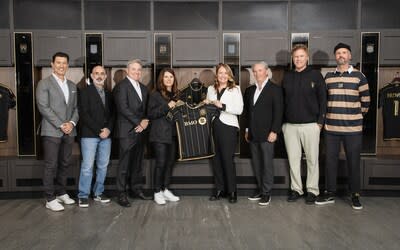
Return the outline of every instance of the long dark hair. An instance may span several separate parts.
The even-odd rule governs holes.
[[[215,88],[217,91],[219,86],[218,77],[218,73],[219,69],[223,67],[227,71],[228,77],[227,88],[230,89],[234,88],[236,85],[234,78],[233,73],[229,65],[223,63],[219,63],[216,67],[216,72],[214,88]]]
[[[174,80],[171,91],[172,92],[174,97],[177,97],[179,92],[178,87],[176,76],[174,70],[171,68],[163,68],[159,74],[155,90],[160,92],[164,99],[169,100],[170,98],[166,87],[163,82],[163,78],[165,73],[167,72],[173,75],[174,79]]]

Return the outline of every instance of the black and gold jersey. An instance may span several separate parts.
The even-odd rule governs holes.
[[[168,113],[167,118],[176,122],[179,150],[179,161],[194,160],[212,157],[215,152],[211,129],[213,120],[218,115],[218,109],[213,105],[207,105],[201,102],[199,105],[195,106],[190,105],[181,101],[178,101],[177,106]]]
[[[189,85],[181,90],[180,89],[179,99],[188,104],[194,106],[198,105],[202,100],[206,99],[207,93],[207,87],[206,87],[201,83],[199,79],[195,78],[188,84]]]
[[[0,83],[0,142],[4,142],[8,140],[7,131],[8,119],[9,113],[8,115],[8,110],[15,107],[16,105],[16,101],[15,96],[11,89],[10,89],[6,86]]]
[[[385,86],[380,90],[379,95],[379,107],[382,108],[383,122],[383,140],[400,140],[400,83],[395,84],[391,83]]]

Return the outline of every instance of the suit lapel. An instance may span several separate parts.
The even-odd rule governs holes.
[[[138,101],[138,102],[142,102],[142,101],[139,96],[137,92],[136,91],[136,90],[131,82],[127,77],[126,79],[129,86],[130,89],[131,87],[131,92],[133,92],[133,94]],[[143,91],[142,92],[143,94]],[[143,95],[142,96],[143,98]]]
[[[266,93],[266,89],[267,89],[270,83],[268,80],[266,84],[263,88],[259,96],[258,97],[257,102],[253,105],[256,106],[260,99],[261,98],[263,98]],[[253,99],[254,101],[254,96],[257,86],[256,84],[253,95]]]
[[[105,90],[105,103],[104,107],[105,113],[108,117],[110,113],[110,105],[112,105],[112,103],[110,103],[111,97],[111,93]]]
[[[257,98],[257,102],[255,104],[254,102],[254,97],[257,87],[257,85],[255,85],[255,87],[251,89],[250,98],[251,106],[255,106],[257,104],[258,100]]]
[[[69,81],[67,79],[67,84],[68,88],[69,96],[67,105],[70,105],[72,103],[74,96],[75,93],[71,92],[74,91],[71,89],[73,89],[70,85]],[[72,82],[71,84],[73,84]]]
[[[142,98],[142,102],[144,103],[146,102],[146,98],[147,88],[141,83],[139,83],[140,88],[141,90]]]

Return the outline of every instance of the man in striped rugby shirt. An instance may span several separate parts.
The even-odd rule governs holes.
[[[351,49],[348,44],[340,43],[335,46],[334,51],[337,67],[335,71],[327,73],[325,80],[328,92],[327,99],[327,109],[325,127],[326,159],[326,191],[320,195],[315,203],[318,205],[330,204],[335,202],[336,183],[338,161],[340,148],[340,144],[343,143],[346,156],[352,207],[359,210],[363,208],[359,200],[360,184],[360,156],[362,144],[363,116],[367,113],[370,102],[370,98],[368,84],[366,77],[350,65],[351,55]]]

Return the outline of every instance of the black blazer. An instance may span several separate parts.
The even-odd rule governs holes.
[[[244,95],[244,112],[243,114],[246,126],[249,130],[249,140],[253,142],[266,142],[269,133],[272,132],[279,133],[281,130],[283,115],[283,95],[282,88],[269,81],[268,81],[257,100],[255,106],[253,103],[254,96],[256,88],[256,84],[247,88]]]
[[[113,130],[114,120],[114,114],[112,96],[108,90],[104,89],[105,93],[105,105],[103,105],[101,98],[94,84],[91,84],[84,88],[79,91],[78,106],[80,117],[80,136],[93,138],[94,137],[99,137],[102,128],[107,128],[111,131]]]
[[[137,134],[134,130],[135,127],[139,125],[140,121],[147,118],[146,112],[146,108],[148,96],[148,90],[141,82],[140,85],[142,96],[142,101],[140,98],[129,79],[125,78],[114,87],[113,92],[114,101],[116,109],[116,121],[115,126],[114,137],[121,138],[125,138],[127,137],[135,139]]]
[[[151,123],[150,133],[149,140],[151,142],[157,142],[171,144],[172,142],[172,136],[177,134],[172,130],[175,129],[174,122],[167,119],[166,117],[169,110],[168,101],[164,99],[159,91],[156,91],[151,94],[149,98],[148,109],[148,117]]]

